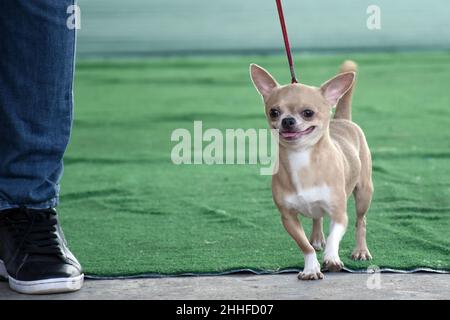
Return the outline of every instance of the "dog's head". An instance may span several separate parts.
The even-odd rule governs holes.
[[[257,90],[262,96],[265,106],[265,113],[271,128],[278,130],[280,138],[280,143],[287,147],[295,149],[309,147],[317,143],[323,135],[328,129],[332,109],[343,95],[350,89],[353,83],[355,76],[355,72],[348,72],[340,74],[329,80],[318,88],[301,84],[291,84],[280,86],[274,78],[264,69],[254,64],[250,66],[251,78]]]

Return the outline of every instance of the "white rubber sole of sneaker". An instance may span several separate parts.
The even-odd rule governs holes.
[[[82,273],[80,276],[69,278],[58,278],[41,280],[31,281],[23,281],[17,280],[12,277],[8,274],[6,269],[2,260],[0,260],[0,276],[8,279],[9,285],[11,289],[20,293],[27,294],[43,294],[60,293],[77,291],[82,287],[84,279],[84,275]]]

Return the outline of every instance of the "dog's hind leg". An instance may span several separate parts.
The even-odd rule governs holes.
[[[310,239],[310,243],[314,248],[316,251],[320,251],[325,245],[325,239],[323,231],[323,218],[316,218],[318,219],[313,219],[313,223],[311,236]]]
[[[354,194],[356,210],[357,217],[356,218],[355,232],[356,244],[355,248],[352,254],[352,259],[357,260],[368,260],[373,259],[368,249],[366,239],[366,214],[370,206],[371,201],[373,192],[372,180],[365,183],[357,185],[353,193]]]

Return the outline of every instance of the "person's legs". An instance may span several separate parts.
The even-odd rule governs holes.
[[[10,287],[22,293],[45,293],[75,291],[81,288],[83,281],[81,266],[68,248],[54,207],[58,204],[59,184],[62,173],[62,159],[69,140],[72,120],[73,96],[72,92],[75,46],[75,30],[67,27],[67,8],[74,4],[74,0],[1,0],[0,5],[0,276],[8,278]]]
[[[41,0],[37,1],[21,0],[9,1],[0,1],[0,210],[22,206],[37,209],[55,207],[58,201],[59,183],[62,172],[62,157],[68,143],[71,128],[73,100],[72,91],[74,54],[75,48],[75,29],[71,30],[65,25],[68,18],[67,9],[75,0]]]

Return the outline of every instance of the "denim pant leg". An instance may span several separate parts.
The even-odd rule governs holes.
[[[63,169],[62,158],[69,140],[72,122],[73,95],[72,89],[74,66],[75,38],[75,29],[68,27],[67,22],[70,16],[67,12],[69,6],[74,4],[74,0],[0,0],[0,210],[22,206],[37,209],[52,207],[58,204],[59,184]]]

